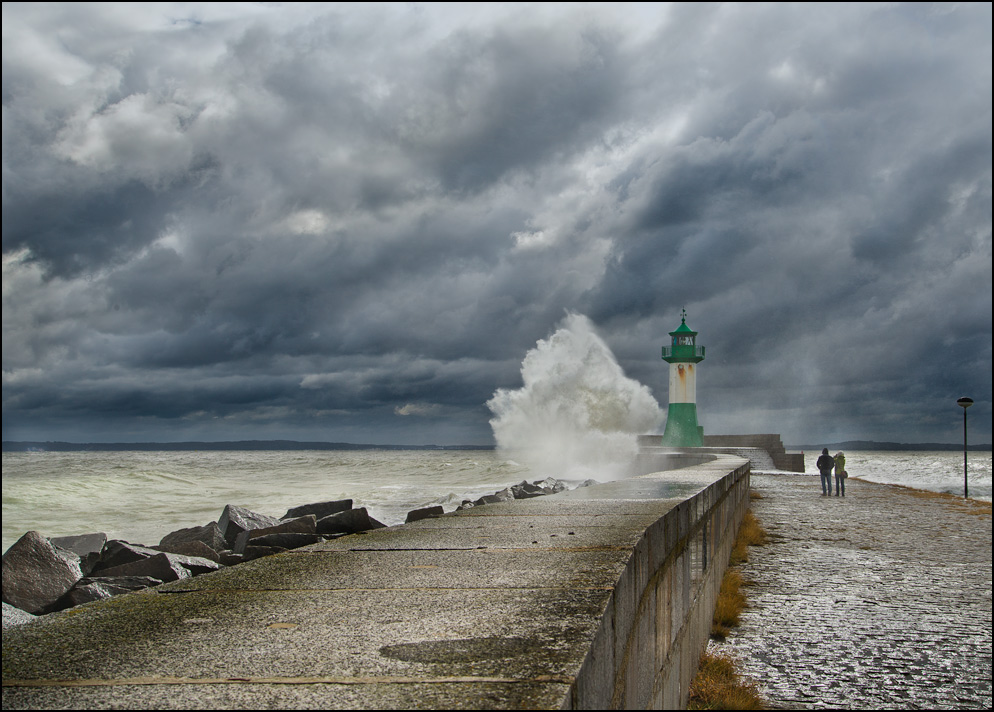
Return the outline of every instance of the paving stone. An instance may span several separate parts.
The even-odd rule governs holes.
[[[742,566],[749,606],[742,616],[742,623],[718,649],[730,652],[744,675],[753,681],[773,708],[893,709],[935,708],[956,709],[990,709],[992,664],[991,540],[991,510],[953,498],[930,497],[909,489],[849,479],[846,497],[821,497],[818,477],[753,472],[751,487],[763,497],[752,502],[752,509],[771,537],[767,546],[750,548],[750,561]]]

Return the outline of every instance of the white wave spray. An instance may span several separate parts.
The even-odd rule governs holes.
[[[499,389],[486,404],[495,415],[490,421],[500,454],[529,468],[535,475],[574,479],[591,478],[604,481],[629,475],[638,451],[637,438],[638,434],[653,432],[662,420],[662,412],[647,387],[625,376],[609,348],[595,332],[592,324],[584,315],[570,313],[550,338],[541,341],[525,355],[521,370],[524,386],[517,390]]]

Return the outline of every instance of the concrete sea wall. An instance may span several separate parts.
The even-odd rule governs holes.
[[[764,450],[770,454],[776,469],[794,472],[805,472],[803,453],[787,453],[779,435],[775,434],[755,434],[753,435],[705,435],[703,439],[704,448],[756,448]]]
[[[696,448],[678,448],[662,447],[662,435],[642,435],[638,438],[642,455],[655,451],[665,451],[671,453],[705,453],[738,455],[753,460],[753,468],[757,470],[781,470],[791,472],[805,472],[804,457],[802,453],[787,453],[779,434],[748,434],[746,435],[703,435],[703,446]]]
[[[685,467],[532,499],[487,505],[431,519],[344,537],[148,590],[87,604],[3,632],[3,707],[8,708],[210,708],[304,707],[330,709],[441,708],[685,708],[689,683],[708,636],[712,611],[735,533],[749,502],[750,463],[741,457],[682,458]]]
[[[717,595],[737,531],[749,503],[749,464],[731,467],[733,458],[718,458],[714,463],[730,468],[726,474],[674,506],[646,530],[643,538],[637,543],[628,564],[615,589],[599,630],[565,707],[577,709],[686,709],[690,683],[707,641]],[[696,468],[647,477],[670,477],[670,481],[692,481]]]

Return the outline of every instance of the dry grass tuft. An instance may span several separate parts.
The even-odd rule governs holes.
[[[745,514],[734,544],[729,563],[731,567],[748,561],[748,546],[763,546],[767,540],[767,534],[750,509]]]
[[[695,710],[760,710],[765,708],[762,700],[755,686],[741,680],[735,670],[734,663],[727,657],[706,651],[701,657],[698,671],[691,684],[688,709]]]
[[[741,681],[730,658],[710,652],[705,652],[700,661],[698,671],[691,685],[688,709],[718,709],[745,710],[766,709],[754,685]],[[767,543],[767,534],[751,511],[747,510],[736,536],[728,568],[722,580],[712,624],[712,636],[723,640],[729,633],[731,628],[739,624],[741,613],[746,605],[746,599],[742,589],[745,583],[737,565],[748,560],[748,545],[758,546]]]
[[[739,625],[741,612],[745,608],[746,600],[741,590],[743,583],[742,575],[737,569],[729,568],[722,580],[713,618],[711,635],[723,640],[729,633],[731,628]]]
[[[738,536],[745,539],[750,546],[764,546],[767,542],[767,533],[751,510],[747,510],[744,516],[743,521]]]
[[[744,580],[737,566],[748,560],[748,546],[761,546],[767,542],[767,534],[751,510],[747,510],[744,516],[734,543],[728,567],[722,580],[716,604],[711,633],[716,638],[723,639],[729,634],[730,628],[738,625],[741,613],[745,606],[745,596],[741,590]]]

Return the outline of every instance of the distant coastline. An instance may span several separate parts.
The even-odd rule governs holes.
[[[349,451],[372,450],[495,450],[494,445],[394,445],[329,442],[304,442],[288,440],[247,440],[241,441],[200,442],[196,441],[172,442],[100,443],[77,443],[57,441],[2,441],[2,452],[79,452],[156,451]],[[844,442],[810,445],[791,445],[786,448],[791,451],[814,451],[826,447],[831,450],[874,451],[962,451],[962,444],[939,443],[905,443],[866,441],[844,441]],[[968,451],[992,451],[992,444],[969,444]]]
[[[248,440],[240,441],[200,442],[196,441],[174,442],[96,443],[78,443],[55,441],[2,441],[2,452],[78,452],[82,451],[105,452],[128,451],[337,451],[374,450],[494,450],[493,445],[386,445],[331,442],[303,442],[287,440]]]
[[[955,444],[945,443],[907,443],[864,441],[857,440],[813,445],[790,445],[786,448],[792,451],[805,450],[820,450],[826,447],[830,450],[877,451],[963,451],[962,443]],[[967,446],[967,451],[992,451],[992,444],[971,444]]]

